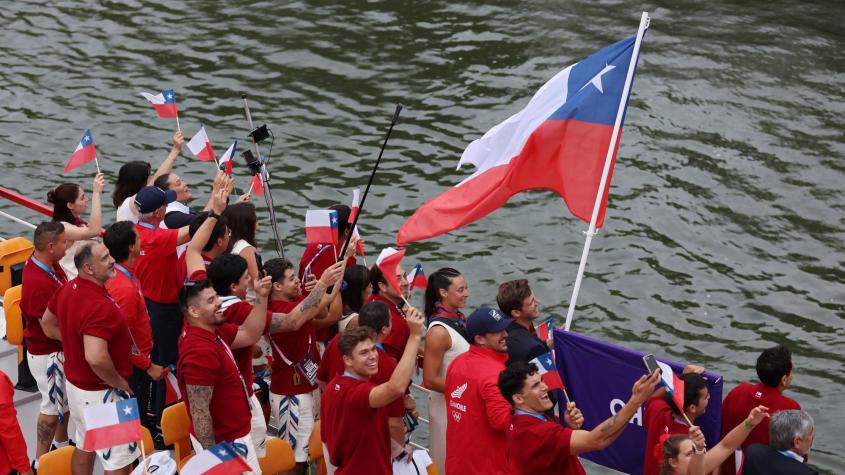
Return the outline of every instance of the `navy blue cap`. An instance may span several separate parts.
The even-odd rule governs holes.
[[[497,309],[486,307],[481,307],[472,312],[469,316],[467,320],[466,328],[468,335],[472,338],[477,335],[481,335],[500,332],[507,329],[512,321]]]
[[[173,190],[164,191],[157,187],[153,186],[146,186],[139,191],[135,196],[134,202],[140,214],[150,213],[167,204],[171,203],[176,200],[176,192]]]

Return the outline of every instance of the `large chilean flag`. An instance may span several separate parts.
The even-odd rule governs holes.
[[[475,165],[476,172],[454,187],[420,207],[399,230],[396,243],[401,247],[408,243],[437,236],[478,220],[501,206],[514,194],[531,189],[548,189],[558,193],[575,216],[589,223],[636,40],[636,35],[616,43],[561,71],[540,88],[525,108],[490,130],[481,138],[471,143],[463,153],[458,166],[467,163]],[[596,227],[602,226],[610,181],[610,174],[606,183]],[[617,156],[614,149],[612,160]]]

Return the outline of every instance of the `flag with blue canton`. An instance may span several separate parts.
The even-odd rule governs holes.
[[[95,159],[96,157],[96,152],[93,141],[93,137],[90,129],[86,129],[83,136],[72,155],[65,168],[64,173],[81,166]]]

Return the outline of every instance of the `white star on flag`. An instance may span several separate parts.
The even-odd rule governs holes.
[[[221,449],[218,452],[221,457],[225,457],[229,455],[228,454],[225,450]]]
[[[580,89],[586,88],[588,84],[592,84],[598,89],[600,93],[603,93],[603,88],[601,80],[601,77],[616,67],[617,66],[607,65],[587,83]]]
[[[127,415],[131,415],[132,413],[132,408],[129,406],[125,406],[123,412]]]

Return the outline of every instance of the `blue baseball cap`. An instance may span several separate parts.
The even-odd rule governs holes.
[[[143,214],[152,212],[167,204],[174,202],[177,196],[174,190],[165,191],[155,186],[146,186],[139,191],[135,196],[134,202],[140,214]]]
[[[469,316],[467,320],[466,328],[468,335],[472,338],[477,335],[481,335],[500,332],[507,329],[512,321],[497,309],[488,307],[481,307],[472,312]]]

